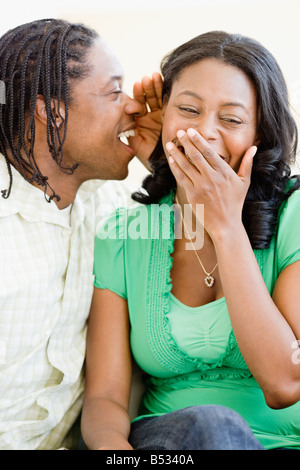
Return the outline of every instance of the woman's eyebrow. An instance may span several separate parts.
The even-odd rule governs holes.
[[[222,106],[231,107],[240,107],[244,109],[246,111],[248,111],[246,107],[243,103],[239,102],[230,102],[222,104]]]
[[[202,100],[204,99],[201,96],[194,92],[189,90],[186,90],[182,92],[177,96],[186,95],[191,96],[197,99]]]

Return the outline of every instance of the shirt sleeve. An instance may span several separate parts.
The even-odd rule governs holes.
[[[124,244],[124,235],[125,231],[124,222],[125,216],[124,218],[125,208],[119,209],[106,218],[98,229],[95,239],[94,268],[94,273],[95,277],[94,284],[98,288],[111,290],[126,300],[127,298],[125,275]]]
[[[296,190],[283,205],[279,217],[277,240],[277,251],[279,272],[281,272],[284,268],[293,263],[300,260],[300,190]]]

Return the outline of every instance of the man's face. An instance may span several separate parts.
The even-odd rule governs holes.
[[[135,128],[135,122],[134,115],[142,112],[142,106],[137,102],[122,92],[123,70],[116,56],[103,40],[98,39],[91,49],[88,62],[90,69],[89,75],[84,79],[74,83],[71,90],[71,102],[69,106],[69,118],[67,130],[67,135],[64,145],[64,164],[70,166],[78,162],[80,165],[73,175],[83,181],[90,179],[124,179],[128,173],[128,165],[134,155],[133,150],[119,139],[122,132]]]

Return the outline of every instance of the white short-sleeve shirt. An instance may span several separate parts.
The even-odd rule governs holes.
[[[80,188],[73,204],[64,210],[59,210],[54,202],[48,203],[42,191],[25,181],[13,167],[13,185],[9,199],[4,199],[0,196],[0,449],[52,449],[73,446],[72,438],[65,439],[78,415],[82,406],[83,380],[82,371],[85,353],[86,322],[90,307],[93,289],[93,260],[95,231],[103,215],[120,205],[130,204],[130,191],[123,183],[94,181],[85,182]],[[0,154],[0,191],[8,187],[8,174],[4,157]]]

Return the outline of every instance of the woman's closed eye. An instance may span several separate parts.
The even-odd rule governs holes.
[[[222,122],[226,125],[230,125],[237,126],[244,124],[244,121],[241,119],[237,117],[229,116],[223,116],[219,118],[221,122]]]
[[[191,114],[195,115],[199,115],[200,113],[200,111],[194,108],[186,106],[178,106],[178,109],[182,112]]]

